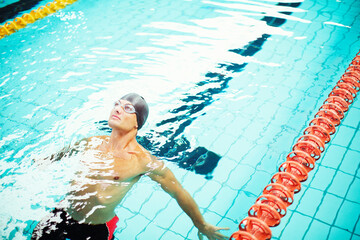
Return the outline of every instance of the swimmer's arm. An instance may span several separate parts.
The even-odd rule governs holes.
[[[61,160],[64,156],[71,156],[79,152],[79,148],[82,142],[84,141],[88,142],[89,141],[85,138],[77,142],[72,146],[68,145],[70,146],[65,147],[61,150],[60,151],[49,156],[43,159],[44,160],[48,160],[52,162]],[[33,160],[36,161],[38,160]]]
[[[205,220],[200,212],[198,207],[194,200],[191,196],[181,185],[175,177],[171,170],[166,167],[162,166],[156,169],[149,173],[149,177],[156,182],[159,183],[163,190],[173,197],[177,201],[179,205],[184,211],[192,220],[197,229],[205,224]]]
[[[69,146],[68,146],[66,147],[65,147],[61,150],[60,151],[49,156],[44,159],[44,160],[48,160],[52,162],[61,160],[64,156],[70,156],[76,151],[73,147]]]
[[[222,230],[226,230],[229,228],[223,228],[217,227],[207,223],[200,212],[199,208],[195,201],[192,197],[182,186],[175,177],[171,170],[165,167],[163,163],[157,160],[153,160],[153,166],[150,170],[148,176],[153,180],[160,184],[163,190],[172,196],[177,201],[179,205],[186,214],[190,217],[194,224],[198,229],[200,233],[202,233],[208,237],[209,239],[213,239],[214,236],[217,239],[229,239],[217,231]],[[200,236],[199,234],[199,238],[202,239]]]

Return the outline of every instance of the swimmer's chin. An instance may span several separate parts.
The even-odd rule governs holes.
[[[117,126],[119,125],[120,121],[121,120],[116,118],[110,117],[109,121],[108,119],[108,124],[110,128],[118,128]]]

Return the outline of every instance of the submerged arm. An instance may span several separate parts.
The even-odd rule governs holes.
[[[83,139],[77,142],[72,146],[68,145],[70,146],[65,147],[58,152],[50,155],[50,156],[44,158],[43,160],[48,160],[52,162],[61,160],[63,157],[67,156],[71,156],[74,154],[78,153],[80,149],[83,142],[86,144],[88,141],[87,139]],[[40,160],[35,160],[35,159],[33,160],[37,162]]]
[[[60,151],[49,156],[44,159],[47,160],[54,161],[58,161],[60,160],[65,156],[71,156],[74,152],[78,152],[73,148],[74,147],[69,146],[65,147],[61,150]]]
[[[196,227],[198,228],[199,232],[204,234],[210,239],[219,239],[224,240],[228,238],[217,231],[227,229],[229,228],[222,228],[214,226],[206,222],[201,214],[198,206],[195,201],[192,197],[182,186],[175,177],[171,170],[165,167],[163,163],[153,158],[152,164],[152,168],[149,172],[149,177],[153,180],[159,183],[164,191],[171,195],[177,201],[179,205],[182,209],[191,219]],[[202,238],[199,234],[199,238],[202,239]]]

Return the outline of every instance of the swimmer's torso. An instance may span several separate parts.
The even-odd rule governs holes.
[[[107,140],[107,136],[102,137],[96,137],[95,141],[86,148],[83,152],[78,154],[80,158],[81,168],[76,174],[75,178],[71,183],[71,188],[63,203],[66,204],[66,211],[77,221],[93,224],[101,224],[110,220],[115,216],[114,211],[116,207],[135,183],[140,179],[141,175],[146,172],[146,160],[140,159],[144,154],[143,149],[139,148],[133,152],[122,152],[110,153],[103,147]]]

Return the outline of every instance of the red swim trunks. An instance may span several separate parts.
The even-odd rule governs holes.
[[[40,221],[34,230],[32,235],[31,240],[63,240],[67,239],[76,240],[110,240],[114,239],[114,232],[119,218],[116,216],[105,224],[99,224],[95,225],[83,223],[80,223],[73,219],[67,212],[62,209],[55,208],[48,217]]]

